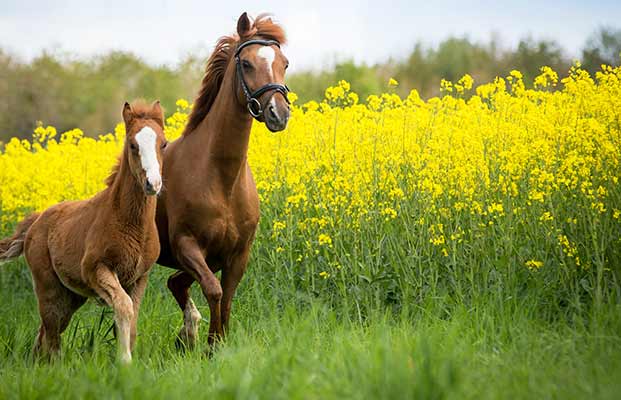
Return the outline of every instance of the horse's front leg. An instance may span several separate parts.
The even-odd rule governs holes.
[[[119,345],[119,358],[122,363],[127,363],[131,362],[131,325],[134,318],[134,308],[132,299],[125,291],[121,285],[116,274],[103,264],[98,264],[94,269],[83,272],[83,276],[92,289],[114,310],[114,317]]]
[[[177,241],[177,259],[181,261],[185,270],[199,283],[210,307],[210,321],[208,343],[211,345],[222,338],[223,334],[221,315],[221,301],[223,293],[220,283],[205,261],[205,256],[194,238],[188,236],[184,236]]]
[[[148,279],[148,274],[145,274],[136,281],[133,286],[130,287],[128,291],[133,304],[133,317],[130,323],[130,346],[133,351],[137,332],[137,324],[141,302],[147,285]]]

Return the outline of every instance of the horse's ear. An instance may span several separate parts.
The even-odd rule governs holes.
[[[153,112],[157,114],[159,116],[163,115],[163,111],[160,102],[160,100],[156,100],[152,105],[151,107]]]
[[[237,24],[237,32],[240,37],[244,37],[246,33],[250,30],[251,26],[251,23],[246,11],[239,18]]]
[[[129,103],[127,102],[125,102],[122,114],[123,115],[123,119],[125,123],[125,124],[129,124],[133,117],[133,112]]]

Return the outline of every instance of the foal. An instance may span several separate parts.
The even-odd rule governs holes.
[[[119,343],[119,357],[122,362],[131,362],[131,349],[135,341],[137,316],[148,278],[148,271],[159,255],[160,247],[155,220],[156,196],[162,187],[161,170],[162,152],[167,143],[163,133],[164,117],[158,101],[151,105],[125,103],[123,114],[127,134],[123,152],[116,167],[106,182],[107,188],[89,200],[64,202],[49,208],[38,216],[28,217],[18,228],[18,232],[11,238],[1,241],[6,251],[0,245],[0,259],[14,258],[24,253],[32,274],[41,320],[41,324],[33,351],[35,355],[52,356],[60,351],[60,335],[66,328],[74,312],[90,297],[99,297],[113,308]]]

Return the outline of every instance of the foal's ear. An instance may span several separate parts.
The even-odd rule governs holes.
[[[125,102],[124,107],[122,113],[125,124],[129,124],[132,119],[134,115],[130,105],[128,102]]]
[[[156,100],[151,106],[151,114],[163,128],[164,125],[164,113],[159,100]]]
[[[244,37],[246,33],[250,30],[251,26],[251,23],[246,11],[239,18],[237,24],[237,32],[240,37]]]
[[[157,114],[158,116],[162,116],[163,115],[163,111],[160,102],[160,100],[156,100],[152,105],[151,107],[153,112]]]

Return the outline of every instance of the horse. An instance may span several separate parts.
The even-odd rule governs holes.
[[[158,200],[156,218],[161,245],[161,252],[157,264],[179,270],[168,279],[167,285],[184,315],[184,324],[177,337],[178,343],[187,348],[193,348],[198,338],[198,325],[202,317],[190,296],[189,289],[194,281],[198,282],[209,305],[210,318],[208,342],[211,349],[213,344],[223,338],[228,327],[233,296],[247,266],[251,247],[259,220],[259,199],[252,173],[247,160],[248,143],[253,119],[263,122],[272,133],[286,129],[290,113],[290,108],[284,79],[288,61],[279,47],[286,42],[284,30],[267,15],[260,15],[252,22],[244,12],[237,21],[237,34],[221,37],[208,60],[201,88],[181,137],[170,144],[164,155],[163,179],[167,187]],[[214,274],[221,270],[221,282]]]
[[[167,144],[164,134],[164,116],[158,101],[150,105],[141,103],[125,104],[122,113],[126,129],[125,144],[117,164],[106,181],[106,188],[90,199],[79,201],[68,201],[57,204],[40,213],[32,214],[19,224],[14,235],[0,242],[0,261],[17,257],[23,253],[30,268],[37,300],[41,323],[32,353],[38,358],[51,358],[59,353],[61,337],[75,311],[84,304],[89,297],[98,297],[113,308],[118,340],[118,355],[122,363],[131,362],[131,351],[135,341],[138,312],[148,278],[148,272],[159,255],[159,238],[155,222],[156,198],[162,187],[162,153]]]

